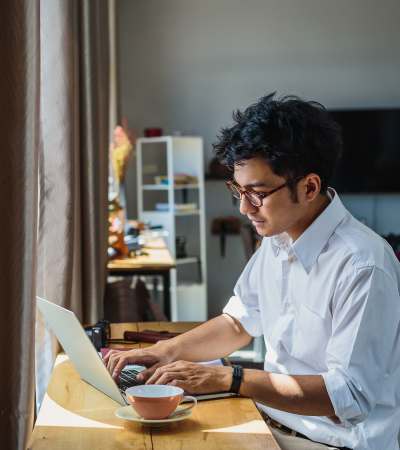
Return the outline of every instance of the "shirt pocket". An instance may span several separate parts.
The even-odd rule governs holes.
[[[312,310],[303,304],[301,304],[296,312],[293,337],[292,350],[292,356],[305,364],[310,366],[317,371],[322,371],[326,370],[326,350],[331,332],[331,326],[328,321]]]

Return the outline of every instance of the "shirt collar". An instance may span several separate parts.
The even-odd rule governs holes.
[[[293,244],[288,234],[284,233],[272,237],[272,246],[276,256],[281,249],[285,249],[289,254],[288,249],[292,249],[295,255],[301,263],[306,272],[308,273],[330,238],[336,228],[342,221],[346,214],[346,210],[339,197],[333,188],[328,188],[328,195],[331,200],[329,205],[325,209],[311,224]]]
[[[277,235],[272,236],[271,240],[272,244],[272,247],[276,256],[278,256],[280,250],[284,250],[287,253],[289,253],[291,248],[292,242],[292,240],[288,234],[288,233],[284,232]]]

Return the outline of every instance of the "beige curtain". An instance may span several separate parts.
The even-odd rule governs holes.
[[[41,0],[41,113],[42,147],[40,163],[40,201],[37,294],[47,299],[73,310],[84,323],[92,323],[101,318],[103,310],[103,298],[106,279],[107,233],[107,193],[109,126],[108,2],[101,0]],[[54,357],[54,342],[39,317],[37,323],[36,361],[37,381],[37,400],[40,401],[46,388]]]
[[[93,322],[101,316],[106,272],[107,219],[108,91],[108,3],[100,0],[1,0],[0,5],[0,55],[2,63],[0,90],[0,123],[2,127],[2,149],[0,153],[1,212],[0,229],[0,283],[2,295],[0,306],[0,337],[2,345],[0,379],[0,440],[2,449],[25,449],[33,426],[34,373],[35,293],[74,310],[84,322]],[[36,354],[53,356],[49,335],[39,320],[38,348],[45,351]],[[40,169],[40,210],[38,215],[38,158]],[[39,373],[45,361],[39,358],[36,362]],[[37,217],[39,217],[39,229],[37,233]]]
[[[0,281],[1,291],[0,314],[0,340],[2,348],[0,370],[0,449],[25,449],[33,421],[34,335],[36,244],[37,192],[37,165],[39,142],[39,3],[31,0],[1,0],[0,5],[0,57],[1,63],[0,86],[0,119],[1,131],[0,176],[1,193],[0,200]]]

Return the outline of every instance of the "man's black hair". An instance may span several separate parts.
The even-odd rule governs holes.
[[[234,165],[255,157],[261,157],[265,159],[274,173],[285,178],[292,193],[292,197],[296,200],[296,179],[311,173],[316,173],[321,178],[321,193],[325,194],[335,168],[338,159],[342,151],[342,138],[340,126],[333,120],[327,111],[321,104],[311,101],[305,101],[296,96],[287,96],[274,100],[275,92],[263,97],[256,103],[250,106],[243,112],[238,110],[233,113],[235,123],[232,127],[222,128],[216,142],[213,146],[217,157],[222,163],[233,170]]]

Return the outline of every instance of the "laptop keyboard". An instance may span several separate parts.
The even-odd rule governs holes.
[[[139,370],[132,368],[125,367],[120,373],[119,380],[117,384],[119,389],[125,400],[126,400],[125,394],[125,390],[130,387],[143,384],[145,383],[136,379],[137,375],[145,368],[143,367]],[[101,352],[99,352],[100,359],[103,359]]]
[[[140,371],[133,369],[126,369],[128,370],[123,370],[120,374],[118,385],[120,389],[120,390],[124,391],[129,387],[144,384],[136,379],[136,377],[140,372]]]

